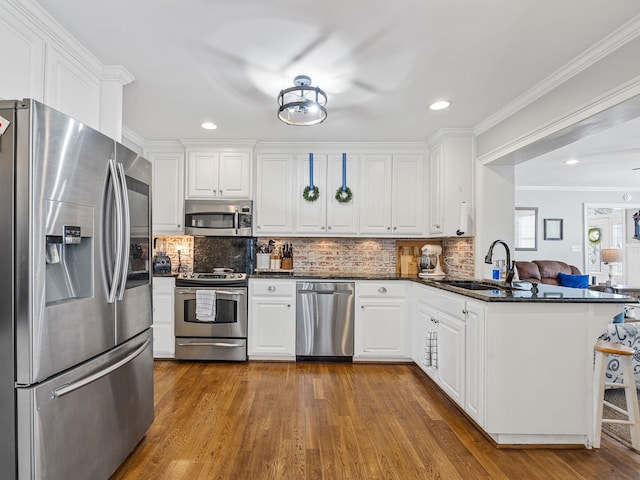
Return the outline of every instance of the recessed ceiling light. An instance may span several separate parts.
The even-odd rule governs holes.
[[[211,122],[205,122],[201,124],[202,129],[213,130],[217,129],[217,125]]]
[[[442,110],[448,108],[451,104],[451,102],[446,100],[440,100],[442,101],[437,101],[429,105],[429,109],[434,110]]]
[[[580,162],[576,159],[570,159],[563,162],[567,165],[574,165]]]

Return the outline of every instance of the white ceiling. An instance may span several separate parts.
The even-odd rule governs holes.
[[[552,151],[521,164],[515,166],[515,182],[517,186],[588,187],[607,187],[640,190],[640,117],[601,132],[590,135],[566,146]],[[578,160],[578,164],[570,165],[563,163],[570,159]]]
[[[105,65],[122,65],[137,78],[124,89],[124,125],[147,140],[206,139],[252,139],[266,141],[425,141],[441,127],[474,127],[639,13],[639,0],[323,0],[86,0],[81,2],[38,0],[45,9]],[[329,116],[325,123],[311,127],[289,127],[276,119],[276,97],[280,89],[291,86],[294,75],[311,75],[314,84],[327,91]],[[429,112],[427,104],[444,97],[454,102],[448,111]],[[218,130],[205,132],[199,125],[206,120],[216,122]]]

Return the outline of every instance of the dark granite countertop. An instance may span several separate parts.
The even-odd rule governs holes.
[[[289,271],[268,271],[251,274],[249,278],[307,279],[346,280],[370,280],[377,281],[408,280],[486,302],[539,303],[638,303],[638,299],[624,295],[614,294],[585,289],[572,288],[542,284],[538,284],[538,294],[533,294],[530,289],[532,284],[526,282],[518,282],[518,289],[503,289],[496,281],[496,289],[478,290],[471,290],[450,285],[433,278],[422,278],[416,275],[402,275],[394,273],[350,273],[331,271],[314,273]],[[476,280],[480,282],[492,282],[489,280]],[[445,280],[457,280],[445,276]]]
[[[176,273],[153,273],[153,277],[177,277],[178,274]]]

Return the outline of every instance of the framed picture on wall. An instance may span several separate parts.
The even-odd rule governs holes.
[[[562,240],[563,236],[563,219],[544,219],[544,240]]]

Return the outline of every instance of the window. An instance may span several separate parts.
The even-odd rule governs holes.
[[[528,250],[533,251],[537,250],[537,221],[538,209],[533,207],[515,207],[515,250]]]

